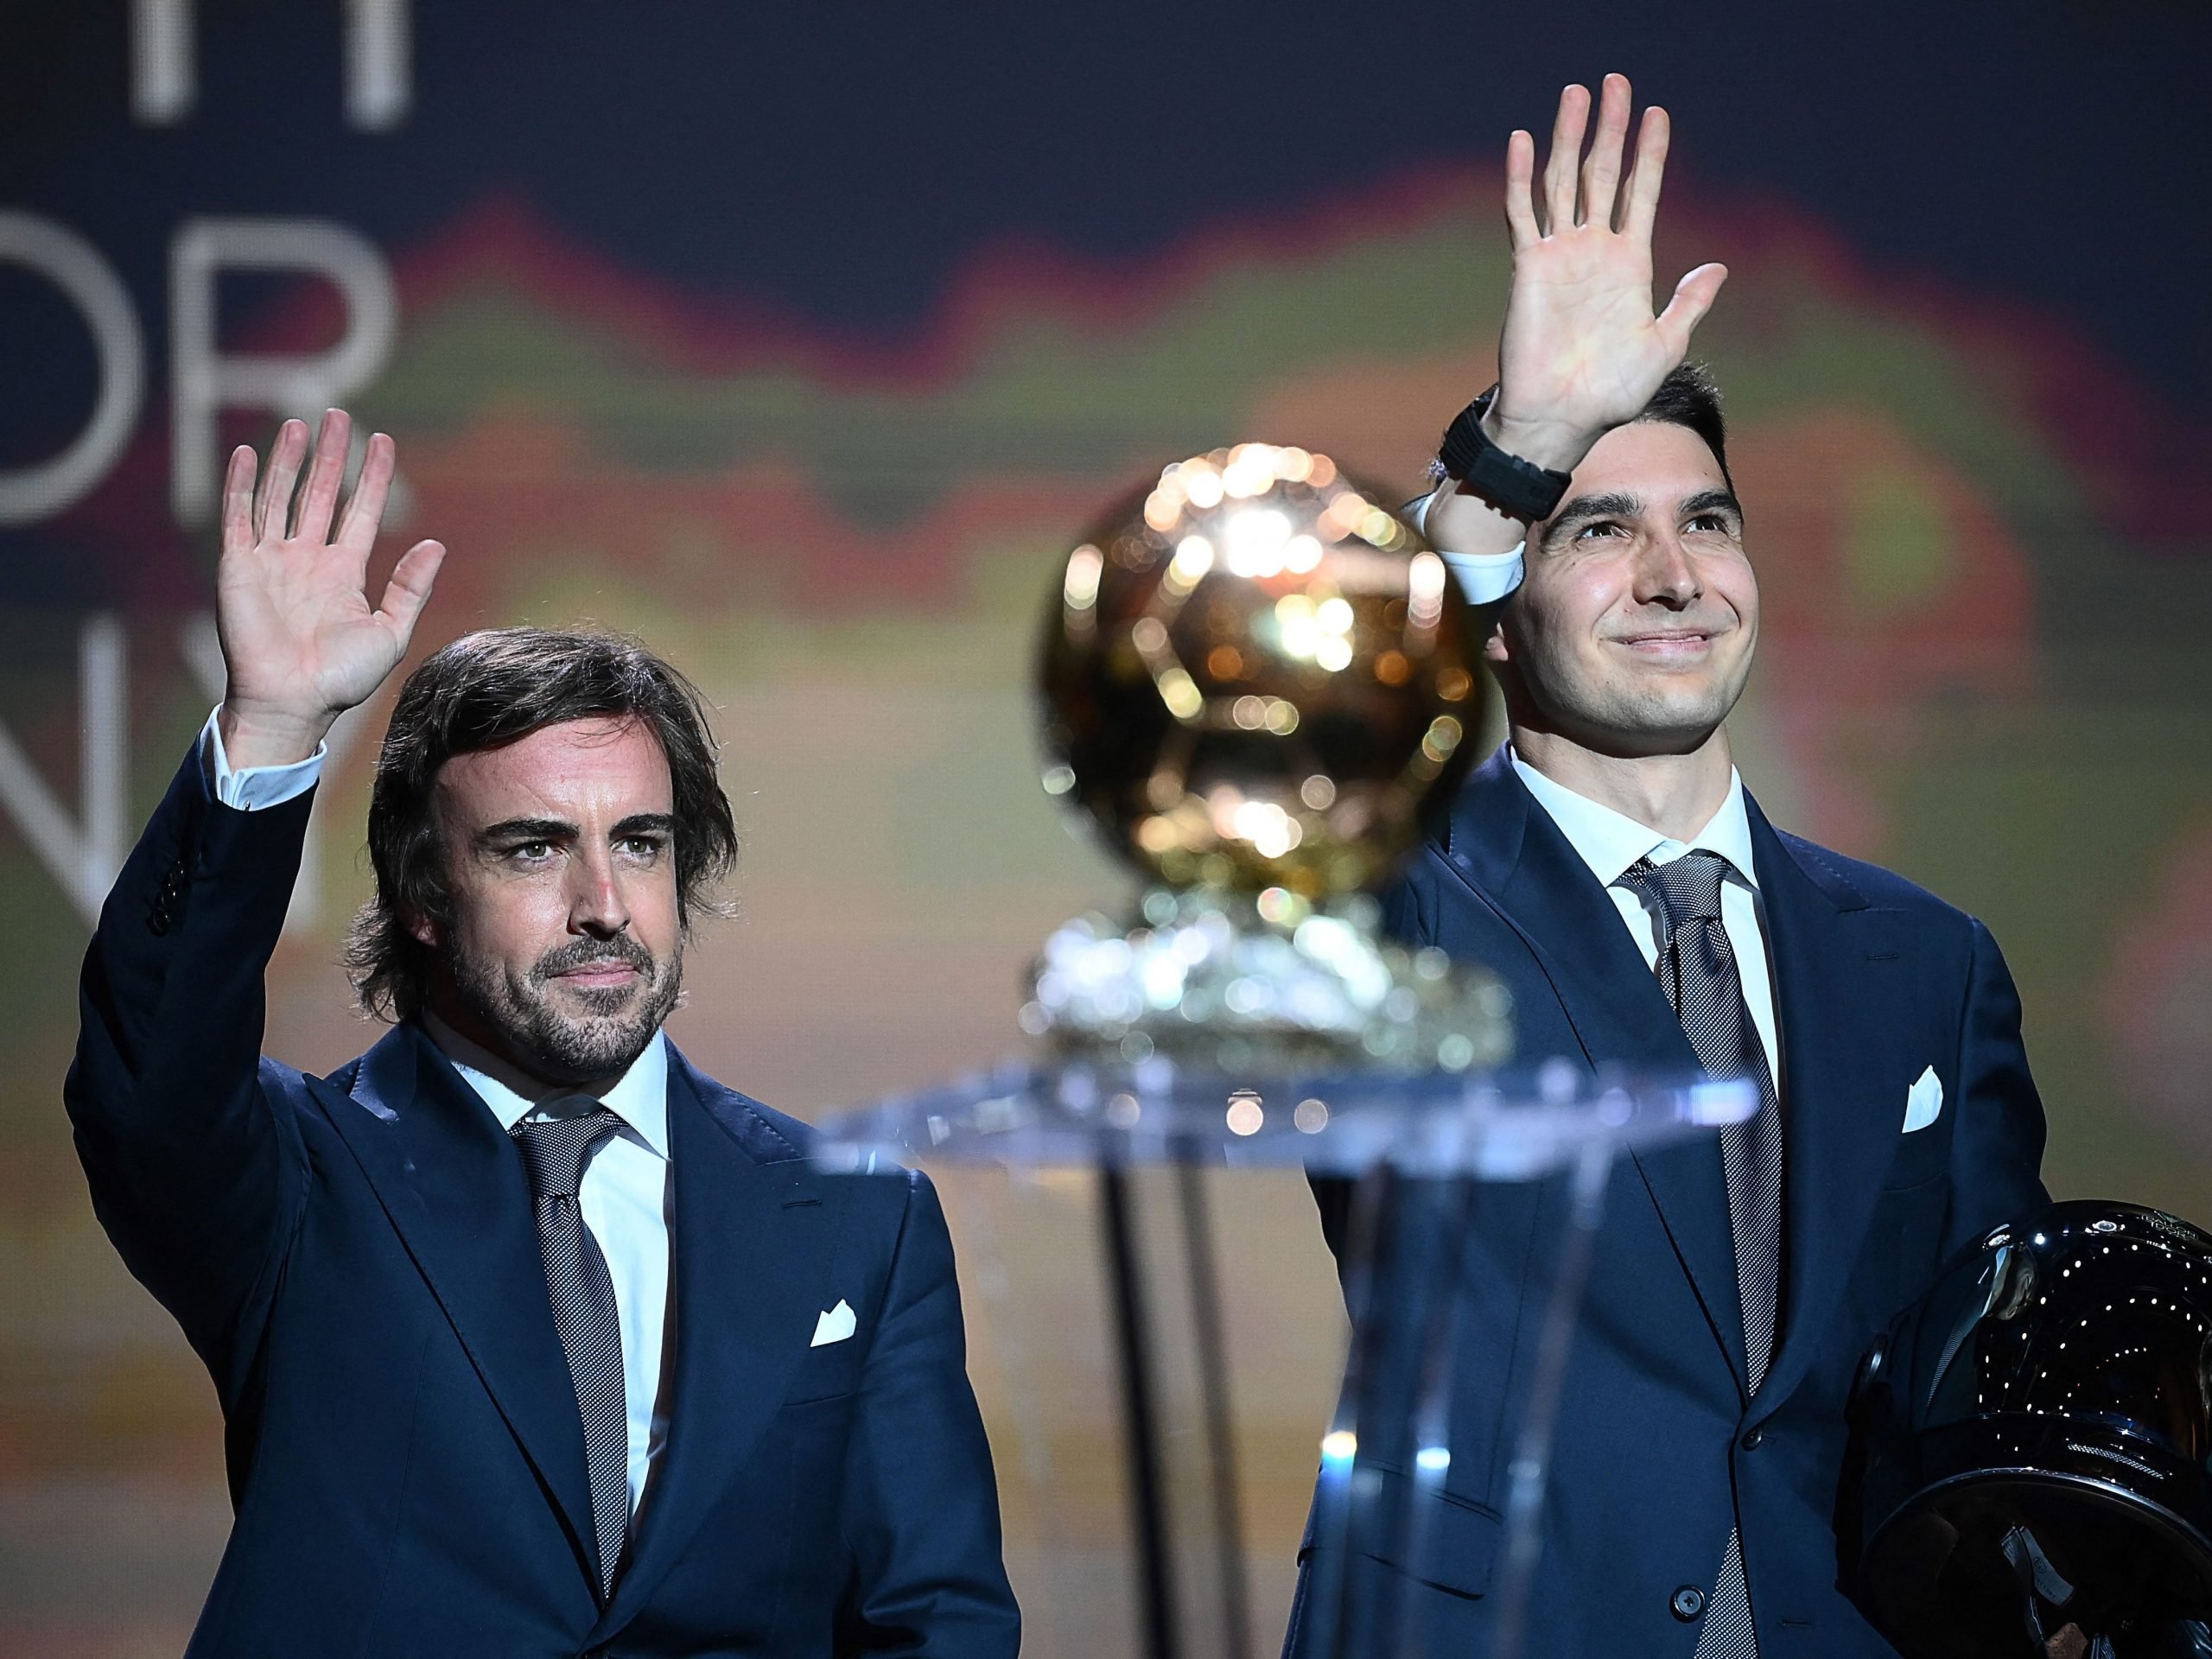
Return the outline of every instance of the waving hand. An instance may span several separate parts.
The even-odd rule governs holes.
[[[1542,465],[1568,471],[1605,430],[1635,418],[1688,349],[1692,331],[1713,304],[1727,272],[1719,264],[1702,264],[1682,276],[1664,311],[1654,311],[1651,239],[1671,130],[1665,111],[1649,107],[1638,128],[1632,165],[1622,178],[1632,99],[1628,79],[1612,73],[1603,81],[1595,134],[1586,161],[1580,158],[1592,107],[1588,92],[1578,85],[1565,89],[1557,111],[1551,149],[1539,188],[1532,135],[1516,130],[1508,143],[1506,216],[1515,251],[1513,278],[1500,348],[1500,390],[1490,430],[1503,448]]]
[[[340,519],[337,513],[350,430],[348,416],[335,409],[326,413],[296,510],[293,489],[308,448],[305,423],[288,420],[280,430],[257,493],[255,454],[242,445],[231,457],[225,484],[222,552],[218,577],[218,622],[228,680],[220,722],[225,748],[234,767],[282,764],[307,758],[340,714],[369,698],[403,658],[446,551],[438,541],[419,541],[401,558],[375,607],[366,595],[367,567],[394,471],[395,446],[383,433],[371,437],[357,485]]]

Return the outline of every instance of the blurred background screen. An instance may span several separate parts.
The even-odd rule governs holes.
[[[226,448],[335,402],[398,440],[404,539],[434,533],[453,549],[416,652],[483,625],[587,620],[638,632],[698,680],[715,706],[744,843],[736,917],[705,936],[674,1031],[696,1060],[753,1095],[810,1116],[1011,1050],[1020,971],[1062,917],[1127,902],[1132,880],[1064,827],[1037,782],[1027,692],[1033,629],[1058,556],[1100,506],[1172,458],[1248,437],[1306,445],[1412,494],[1444,422],[1490,379],[1509,260],[1498,205],[1506,131],[1546,126],[1560,85],[1619,68],[1675,117],[1659,281],[1714,257],[1733,274],[1696,347],[1722,383],[1769,633],[1736,736],[1748,782],[1781,823],[1902,870],[1989,922],[2019,978],[2058,1193],[2131,1197],[2212,1222],[2212,690],[2205,124],[2196,114],[2212,16],[2196,3],[1747,5],[1019,6],[994,0],[521,5],[490,0],[9,0],[0,44],[0,1652],[59,1659],[179,1651],[228,1524],[213,1391],[171,1323],[124,1274],[91,1216],[59,1099],[75,1029],[74,975],[99,897],[220,687],[211,620],[214,493]],[[1058,1337],[1097,1278],[1081,1194],[946,1183],[1033,1653],[1114,1652],[1128,1586],[1103,1344]],[[1257,1177],[1220,1195],[1256,1632],[1272,1651],[1343,1342],[1334,1281],[1301,1184]],[[367,1045],[334,957],[366,882],[361,823],[389,694],[341,727],[270,997],[269,1052],[320,1071]]]

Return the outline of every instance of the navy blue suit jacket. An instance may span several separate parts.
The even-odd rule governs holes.
[[[419,1029],[405,1024],[327,1079],[261,1058],[264,969],[281,930],[310,802],[245,814],[213,802],[195,756],[182,768],[109,898],[82,978],[82,1037],[66,1094],[97,1213],[127,1264],[177,1319],[213,1377],[224,1413],[235,1527],[189,1651],[196,1659],[605,1656],[1013,1656],[1019,1618],[1003,1573],[989,1453],[964,1370],[963,1328],[948,1231],[925,1177],[826,1178],[808,1163],[806,1127],[721,1085],[671,1054],[669,1114],[673,1190],[671,1431],[644,1495],[633,1549],[609,1605],[599,1601],[581,1417],[550,1309],[523,1164],[496,1121]],[[819,1315],[843,1300],[858,1316],[852,1339],[810,1347]]]
[[[1709,1592],[1738,1514],[1763,1659],[1853,1659],[1890,1653],[1842,1591],[1840,1567],[1846,1403],[1859,1358],[1875,1332],[1929,1284],[1941,1261],[2000,1222],[2042,1205],[2043,1115],[2022,1047],[2018,998],[1995,944],[1981,924],[1894,874],[1778,832],[1747,802],[1778,1001],[1785,1120],[1784,1321],[1768,1376],[1749,1399],[1723,1171],[1714,1140],[1643,1154],[1616,1169],[1560,1410],[1528,1652],[1552,1659],[1689,1656],[1698,1630],[1671,1605],[1681,1586]],[[1674,1013],[1603,888],[1500,752],[1476,771],[1388,899],[1393,931],[1490,968],[1511,989],[1518,1058],[1688,1072],[1698,1065]],[[1483,1189],[1458,1274],[1448,1473],[1394,1563],[1357,1551],[1348,1569],[1364,1590],[1397,1592],[1434,1655],[1485,1653],[1507,1464],[1563,1220],[1560,1185]],[[1361,1423],[1359,1459],[1371,1480],[1399,1488],[1412,1450],[1389,1426]],[[1289,1649],[1319,1658],[1328,1643],[1305,1619],[1310,1573],[1344,1567],[1309,1535]],[[1934,1124],[1904,1133],[1907,1090],[1932,1065],[1946,1103]],[[1347,1193],[1317,1183],[1330,1243],[1342,1255]],[[1421,1192],[1407,1191],[1393,1224],[1435,1232]]]

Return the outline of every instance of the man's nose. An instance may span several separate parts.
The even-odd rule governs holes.
[[[574,872],[569,923],[572,931],[596,937],[613,937],[626,929],[631,918],[612,859],[603,850],[576,860],[572,868]]]
[[[1682,608],[1695,601],[1701,594],[1701,586],[1695,567],[1679,537],[1668,531],[1648,539],[1638,560],[1636,574],[1636,597],[1638,602]]]

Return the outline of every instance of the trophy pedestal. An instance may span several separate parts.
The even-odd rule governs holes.
[[[1254,1630],[1247,1586],[1235,1413],[1213,1185],[1243,1172],[1304,1170],[1336,1210],[1338,1268],[1352,1329],[1339,1406],[1324,1439],[1310,1535],[1315,1551],[1301,1614],[1307,1652],[1342,1659],[1419,1655],[1421,1635],[1391,1584],[1408,1590],[1455,1540],[1434,1521],[1452,1486],[1447,1427],[1470,1245],[1495,1208],[1518,1202],[1555,1221],[1549,1294],[1503,1446],[1500,1545],[1488,1592],[1497,1610],[1493,1659],[1530,1653],[1529,1592],[1542,1536],[1544,1479],[1568,1352],[1611,1169],[1624,1153],[1712,1133],[1757,1109],[1749,1084],[1587,1075],[1564,1064],[1491,1075],[1352,1071],[1249,1078],[1152,1059],[1135,1064],[1020,1064],[840,1116],[823,1125],[825,1166],[861,1176],[887,1161],[929,1167],[986,1166],[1065,1198],[1071,1181],[1089,1186],[1103,1273],[1096,1318],[1112,1355],[1135,1596],[1132,1646],[1150,1659],[1252,1659],[1274,1650],[1274,1631]],[[1034,1261],[1032,1251],[1002,1245],[968,1271],[998,1284]],[[1034,1357],[1074,1337],[1030,1328],[1006,1335]],[[1406,1566],[1399,1575],[1355,1574],[1344,1565],[1367,1557]],[[1049,1486],[1050,1465],[1025,1472]]]

